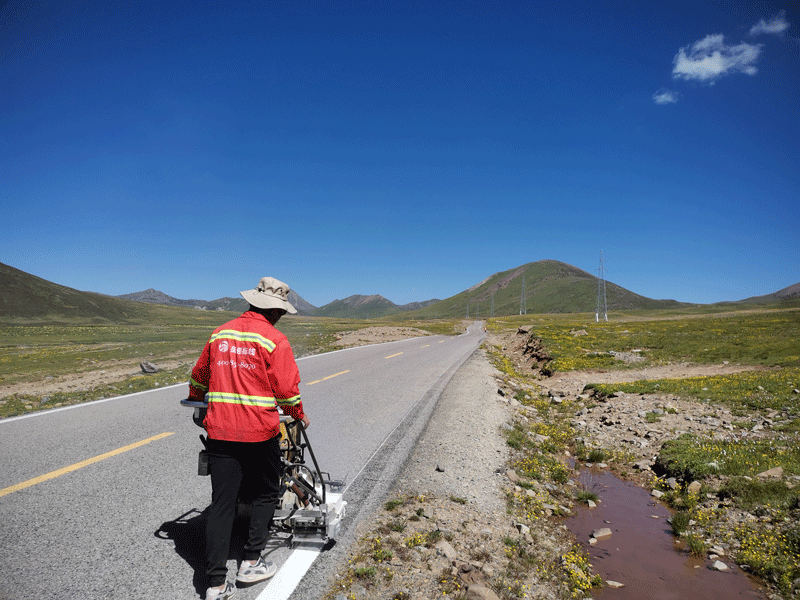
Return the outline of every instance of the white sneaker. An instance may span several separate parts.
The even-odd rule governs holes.
[[[218,588],[208,588],[206,594],[206,600],[227,600],[235,595],[236,589],[232,583],[226,581],[225,586],[221,592]]]
[[[277,568],[275,564],[271,562],[265,562],[262,556],[255,565],[251,565],[248,560],[244,560],[241,564],[236,579],[237,583],[244,583],[248,584],[258,582],[270,578],[276,574]]]

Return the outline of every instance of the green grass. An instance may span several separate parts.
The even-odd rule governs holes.
[[[629,383],[607,384],[590,384],[586,389],[595,391],[603,395],[618,391],[635,394],[667,394],[684,397],[688,399],[705,400],[730,406],[735,414],[749,414],[755,411],[759,412],[788,409],[793,414],[800,412],[800,395],[794,392],[800,385],[800,368],[793,367],[780,369],[748,371],[724,375],[637,381]]]
[[[800,310],[792,309],[728,313],[717,315],[680,313],[668,315],[657,312],[619,314],[610,322],[595,323],[586,319],[587,315],[533,315],[490,320],[492,330],[503,330],[522,325],[533,325],[533,332],[541,339],[553,359],[550,368],[555,371],[625,367],[624,363],[614,359],[610,352],[630,352],[636,349],[645,362],[633,366],[679,362],[690,362],[702,364],[736,363],[774,367],[800,367]],[[587,335],[574,335],[583,329]]]
[[[684,434],[678,438],[664,443],[658,455],[656,466],[667,477],[671,476],[686,481],[700,480],[711,475],[736,476],[752,476],[777,466],[782,466],[786,474],[800,474],[800,449],[795,440],[778,438],[766,440],[720,440],[689,434]]]
[[[800,496],[800,490],[788,488],[785,482],[778,480],[766,480],[750,479],[743,477],[734,477],[724,482],[720,488],[718,494],[720,498],[731,498],[739,508],[749,511],[754,511],[760,506],[770,506],[776,508],[788,509],[796,505]]]

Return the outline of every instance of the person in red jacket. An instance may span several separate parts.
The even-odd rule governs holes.
[[[255,289],[239,292],[251,307],[239,317],[215,329],[192,371],[189,398],[193,400],[207,399],[208,409],[203,424],[208,434],[209,470],[212,486],[212,501],[207,514],[206,541],[206,573],[208,584],[206,600],[226,600],[235,594],[236,587],[227,580],[227,563],[231,534],[241,490],[253,497],[248,539],[244,547],[244,557],[236,577],[236,584],[247,585],[270,578],[277,572],[276,566],[260,557],[267,543],[269,525],[278,502],[282,466],[279,447],[280,429],[278,407],[308,428],[310,419],[304,413],[299,391],[300,376],[291,347],[286,337],[274,327],[283,314],[298,312],[288,301],[289,286],[271,277],[263,277]]]

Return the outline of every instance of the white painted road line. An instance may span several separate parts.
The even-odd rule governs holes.
[[[272,578],[267,586],[257,598],[256,600],[287,600],[319,554],[319,550],[310,550],[298,549],[293,551],[286,562],[280,568],[277,574]]]

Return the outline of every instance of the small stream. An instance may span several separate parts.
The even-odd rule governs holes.
[[[589,556],[595,574],[599,574],[604,581],[611,580],[625,584],[622,588],[603,587],[592,591],[593,598],[600,600],[762,600],[767,598],[765,589],[754,582],[727,556],[719,558],[729,566],[729,571],[721,572],[711,568],[712,562],[707,557],[695,558],[686,553],[676,550],[675,537],[667,520],[671,514],[668,508],[657,502],[645,489],[619,479],[607,471],[591,469],[581,471],[579,479],[582,487],[597,494],[600,500],[595,509],[578,508],[576,515],[567,519],[565,523]],[[605,527],[612,529],[611,537],[599,540],[594,546],[588,543],[593,531]]]

